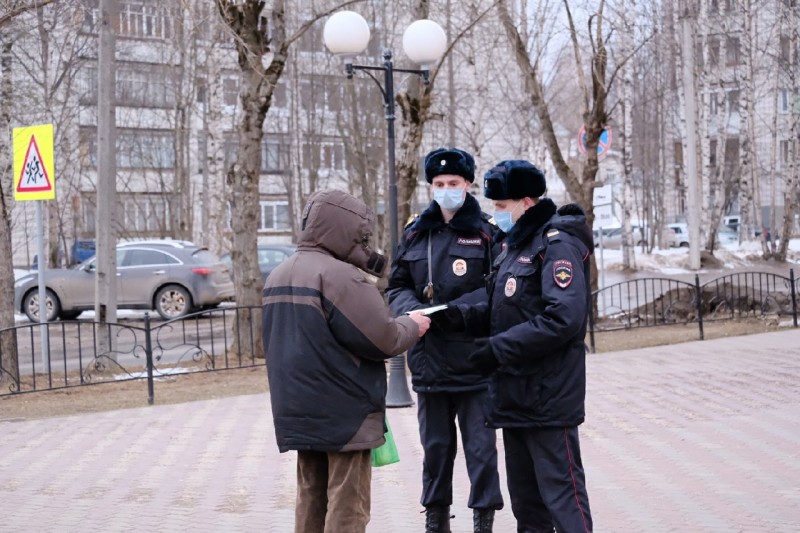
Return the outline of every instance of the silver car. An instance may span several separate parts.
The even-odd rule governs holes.
[[[228,267],[212,252],[186,241],[154,240],[131,243],[120,243],[117,247],[117,308],[154,310],[165,319],[178,318],[196,310],[215,307],[221,302],[233,300],[234,288]],[[96,267],[94,257],[68,269],[45,270],[45,280],[47,300],[47,321],[76,319],[83,310],[94,310]],[[26,314],[31,321],[39,321],[38,273],[34,272],[18,279],[15,283],[15,310]]]

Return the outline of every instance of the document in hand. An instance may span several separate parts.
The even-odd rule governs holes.
[[[416,309],[411,311],[406,312],[406,314],[421,312],[422,314],[427,316],[445,309],[449,306],[446,304],[420,309]]]

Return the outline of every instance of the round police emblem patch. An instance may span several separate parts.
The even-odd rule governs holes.
[[[561,288],[566,288],[571,284],[573,277],[573,269],[571,261],[567,260],[556,260],[553,265],[553,274],[555,283]]]
[[[517,285],[516,279],[514,277],[510,277],[506,282],[504,292],[506,297],[510,297],[514,295],[516,291]]]
[[[454,274],[459,277],[465,275],[467,271],[467,264],[465,260],[461,259],[457,259],[453,262],[452,269]]]

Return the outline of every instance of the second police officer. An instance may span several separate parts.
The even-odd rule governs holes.
[[[582,209],[573,203],[559,208],[545,196],[546,184],[543,172],[526,160],[505,160],[489,170],[484,177],[484,195],[494,203],[496,223],[505,234],[504,249],[498,256],[490,280],[490,300],[488,304],[450,306],[444,311],[432,315],[432,331],[438,328],[450,331],[465,330],[488,336],[468,358],[477,370],[491,377],[487,418],[489,426],[502,429],[510,500],[518,532],[592,532],[592,522],[580,449],[578,426],[584,421],[586,383],[585,340],[590,300],[589,260],[593,249],[592,236]]]
[[[499,483],[495,430],[485,427],[483,410],[488,380],[468,364],[467,355],[476,348],[473,337],[465,333],[448,333],[431,329],[409,352],[408,360],[412,375],[412,386],[417,394],[420,438],[424,452],[422,504],[426,510],[426,532],[449,532],[453,468],[458,445],[455,421],[458,421],[471,488],[467,505],[473,509],[474,532],[492,532],[494,512],[504,506]],[[429,153],[424,160],[425,176],[433,191],[433,201],[406,229],[397,251],[388,284],[387,293],[391,308],[397,316],[411,310],[442,304],[478,303],[487,299],[484,277],[491,269],[493,236],[496,230],[469,191],[474,178],[475,164],[471,154],[456,148],[440,148]]]

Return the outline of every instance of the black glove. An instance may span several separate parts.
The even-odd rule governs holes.
[[[482,376],[487,376],[497,369],[501,365],[494,355],[490,344],[487,338],[481,339],[476,339],[476,350],[469,354],[468,361]]]
[[[563,205],[557,209],[557,213],[562,216],[575,215],[585,215],[584,210],[578,204],[572,203]]]
[[[445,332],[460,332],[465,331],[466,327],[462,313],[457,306],[450,306],[442,310],[429,315],[433,326]]]

